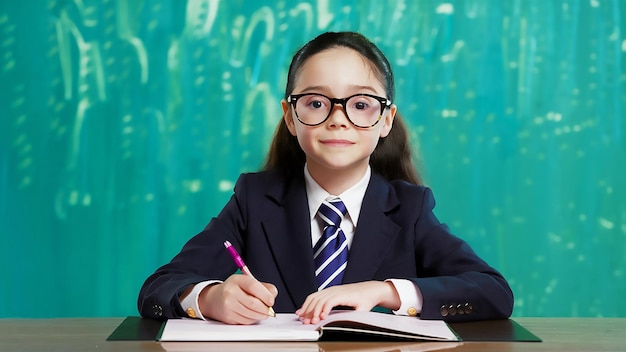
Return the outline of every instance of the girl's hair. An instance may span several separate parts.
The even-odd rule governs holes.
[[[367,59],[373,71],[383,85],[388,99],[394,101],[394,78],[390,63],[378,47],[362,35],[354,32],[328,32],[320,35],[302,47],[294,56],[289,68],[285,94],[285,99],[292,93],[297,76],[303,64],[314,55],[328,49],[338,47],[344,47],[352,49]],[[380,138],[378,144],[370,158],[370,162],[373,172],[377,173],[389,180],[400,179],[414,184],[421,185],[422,181],[413,163],[412,154],[407,129],[399,113],[397,113],[390,133],[384,138]],[[291,134],[282,118],[277,127],[263,170],[276,170],[285,174],[293,174],[301,172],[306,161],[306,157],[299,144],[296,137]]]

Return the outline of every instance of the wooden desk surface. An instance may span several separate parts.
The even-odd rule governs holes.
[[[431,351],[552,351],[626,351],[626,318],[514,318],[514,320],[541,338],[544,342],[466,342],[460,343],[416,342],[356,342],[252,343],[172,343],[167,345],[152,341],[105,341],[111,333],[125,318],[74,318],[70,319],[0,319],[0,351],[14,352],[23,351],[162,351],[263,351]]]

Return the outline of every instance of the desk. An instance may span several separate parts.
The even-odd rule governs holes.
[[[184,342],[183,348],[199,347],[204,351],[241,351],[245,350],[257,351],[269,346],[279,347],[265,350],[275,350],[292,351],[296,350],[329,351],[387,351],[418,350],[459,351],[626,351],[626,318],[514,318],[514,320],[541,338],[544,342],[471,342],[455,343],[367,342],[272,343],[204,343],[200,346]],[[0,319],[0,351],[6,352],[55,351],[165,351],[161,344],[153,341],[105,341],[111,333],[125,318],[94,318],[64,319]]]

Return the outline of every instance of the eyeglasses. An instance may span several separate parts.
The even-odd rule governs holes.
[[[316,126],[321,124],[329,118],[335,105],[339,104],[342,106],[347,118],[355,126],[361,128],[369,128],[375,126],[380,120],[385,109],[393,103],[389,99],[369,94],[356,94],[346,98],[330,98],[324,95],[316,93],[306,93],[287,96],[287,101],[293,106],[297,119],[305,125],[312,126]]]

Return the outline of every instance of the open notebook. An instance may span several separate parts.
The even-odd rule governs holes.
[[[159,341],[318,341],[325,331],[337,331],[361,334],[383,336],[415,340],[442,341],[460,341],[457,336],[443,320],[420,320],[419,318],[374,312],[352,311],[332,311],[328,318],[315,325],[306,325],[301,323],[295,314],[277,314],[276,318],[269,318],[253,325],[230,325],[215,321],[206,321],[191,319],[172,319],[167,321],[158,338]]]

